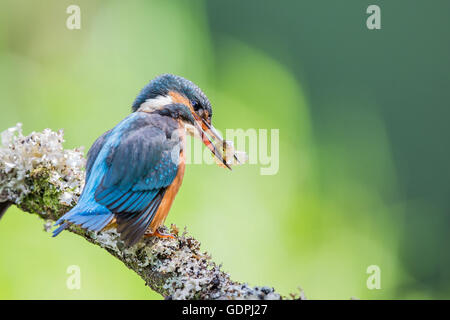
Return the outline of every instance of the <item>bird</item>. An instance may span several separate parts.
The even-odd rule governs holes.
[[[212,113],[211,103],[201,89],[192,82],[182,77],[171,74],[163,74],[153,79],[142,89],[133,102],[130,114],[113,128],[107,131],[94,142],[87,154],[85,184],[77,203],[72,209],[56,221],[53,236],[56,236],[71,225],[77,225],[85,230],[100,231],[114,225],[126,246],[133,246],[145,236],[155,236],[161,238],[173,238],[172,234],[160,231],[181,185],[185,170],[185,148],[186,134],[194,132],[212,153],[220,165],[231,170],[230,166],[222,155],[218,146],[224,145],[224,140],[211,123]]]

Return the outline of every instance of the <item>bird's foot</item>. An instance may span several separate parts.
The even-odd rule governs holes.
[[[154,236],[160,238],[168,238],[175,239],[175,236],[170,233],[164,233],[159,231],[159,229],[157,229],[153,232],[145,233],[144,237],[150,237]]]
[[[108,230],[113,228],[117,228],[118,225],[117,224],[116,218],[114,218],[101,230],[103,231]]]

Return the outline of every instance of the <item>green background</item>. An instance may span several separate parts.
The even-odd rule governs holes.
[[[245,165],[230,172],[211,165],[192,165],[187,167],[183,185],[166,222],[188,227],[191,232],[234,279],[257,285],[270,285],[285,295],[303,288],[308,299],[347,299],[354,297],[371,299],[450,298],[450,260],[448,227],[450,220],[449,119],[450,31],[450,1],[312,1],[32,1],[2,0],[0,14],[0,131],[22,121],[25,132],[64,128],[66,147],[89,146],[100,134],[114,126],[129,113],[131,104],[138,91],[154,76],[167,72],[181,75],[197,83],[213,102],[215,126],[223,131],[227,128],[280,129],[280,167],[277,175],[260,176],[260,165]],[[11,208],[0,223],[0,299],[160,299],[159,295],[150,291],[140,278],[104,251],[69,233],[62,233],[56,240],[44,231],[40,219]],[[366,9],[372,3],[381,7],[382,30],[368,30]],[[81,30],[68,30],[66,9],[72,3],[81,7]],[[77,264],[81,269],[81,290],[68,290],[66,268]],[[381,271],[381,290],[369,290],[366,285],[369,265],[378,265]]]

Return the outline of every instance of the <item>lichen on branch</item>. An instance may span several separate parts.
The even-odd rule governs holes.
[[[120,260],[130,269],[137,273],[149,287],[167,299],[280,299],[283,298],[270,287],[252,287],[244,283],[232,281],[228,273],[222,271],[220,266],[213,261],[210,255],[200,250],[200,242],[187,234],[186,229],[180,235],[176,226],[172,225],[171,232],[175,234],[175,239],[145,238],[132,247],[126,247],[113,227],[97,233],[84,230],[76,226],[71,226],[68,230],[83,237],[90,242],[103,248]],[[52,223],[73,207],[78,199],[84,184],[84,171],[85,161],[82,147],[71,150],[63,148],[63,131],[54,132],[48,128],[41,132],[33,132],[27,136],[22,135],[22,124],[17,125],[6,130],[1,134],[0,157],[0,203],[13,203],[22,210],[37,215],[46,220],[45,229],[50,229]]]

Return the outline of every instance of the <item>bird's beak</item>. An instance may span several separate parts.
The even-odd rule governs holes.
[[[206,131],[211,133],[211,134],[218,143],[216,143],[216,145],[220,144],[220,145],[224,151],[227,150],[228,147],[230,147],[227,143],[221,136],[214,127],[207,122],[203,119],[202,120],[202,125],[204,126],[204,130],[206,127]],[[233,152],[233,156],[235,160],[237,163],[241,163],[241,162],[238,158],[236,153],[232,147]],[[226,158],[225,161],[227,161]]]
[[[198,131],[203,142],[219,161],[221,163],[229,169],[231,170],[231,167],[223,157],[221,153],[216,147],[217,145],[224,146],[224,141],[220,134],[216,130],[215,128],[204,120],[194,113],[195,120],[195,126]],[[211,138],[216,142],[214,144]]]

